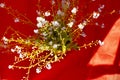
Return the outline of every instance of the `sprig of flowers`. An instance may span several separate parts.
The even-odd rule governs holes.
[[[30,79],[29,78],[30,70],[35,67],[36,67],[36,73],[41,73],[42,69],[42,68],[46,68],[49,70],[52,68],[51,63],[53,63],[59,61],[65,57],[67,53],[67,51],[71,51],[73,49],[81,50],[79,49],[84,48],[95,46],[99,44],[101,46],[105,43],[100,40],[92,41],[91,42],[87,44],[79,45],[78,44],[76,41],[79,36],[81,36],[85,37],[86,35],[83,31],[86,25],[88,25],[93,20],[99,18],[100,14],[104,8],[104,5],[100,6],[98,9],[98,11],[93,11],[88,18],[85,18],[84,21],[80,22],[76,25],[75,15],[76,17],[78,10],[79,12],[79,7],[75,5],[73,6],[70,5],[74,3],[74,0],[73,2],[69,0],[62,0],[61,3],[62,3],[61,6],[63,7],[58,7],[57,11],[49,11],[41,12],[38,10],[36,11],[38,16],[36,18],[36,22],[38,23],[34,23],[29,19],[25,16],[20,13],[15,11],[11,8],[6,6],[4,3],[0,3],[0,7],[6,9],[14,18],[14,22],[16,23],[21,22],[35,27],[36,28],[32,31],[35,33],[35,36],[24,38],[22,37],[23,35],[15,30],[11,27],[9,27],[9,30],[11,30],[15,32],[15,35],[10,38],[7,38],[4,33],[4,37],[2,39],[4,45],[9,45],[8,47],[12,53],[16,53],[15,60],[15,62],[7,67],[10,69],[14,69],[15,68],[22,69],[26,69],[28,70],[25,77],[22,77],[26,80]],[[24,65],[22,66],[18,65],[25,61],[30,63],[28,64],[30,65]],[[48,20],[45,18],[50,16],[54,16],[52,20]],[[54,7],[56,3],[56,1],[52,0],[52,7]],[[5,33],[6,33],[9,31],[7,30]],[[77,33],[77,37],[76,35]]]

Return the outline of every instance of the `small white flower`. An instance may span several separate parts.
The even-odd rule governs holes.
[[[45,18],[41,17],[38,17],[35,19],[39,22],[45,22]]]
[[[15,53],[13,52],[17,51],[15,49],[11,49],[11,52]]]
[[[93,2],[97,0],[92,0]]]
[[[36,10],[36,12],[39,16],[41,14],[39,10]]]
[[[80,23],[78,26],[80,30],[81,29],[82,30],[85,26],[84,25]]]
[[[55,3],[55,2],[56,1],[52,0],[52,5],[56,4]]]
[[[72,27],[74,23],[75,22],[71,22],[67,24],[69,27]]]
[[[4,36],[2,39],[4,43],[4,44],[8,44],[8,39]]]
[[[59,21],[52,21],[52,25],[55,26],[59,26],[61,25],[57,22]]]
[[[54,43],[51,41],[50,40],[49,45],[52,45]]]
[[[102,12],[101,8],[98,8],[98,12]]]
[[[63,16],[64,14],[65,13],[60,10],[58,10],[57,13],[57,15]]]
[[[8,41],[8,40],[5,36],[1,39],[4,41]]]
[[[24,58],[23,54],[20,53],[19,56],[19,58]]]
[[[93,12],[93,18],[96,19],[100,16],[100,13],[97,12]]]
[[[46,67],[49,71],[52,67],[51,64],[47,64]]]
[[[46,21],[42,22],[42,25],[44,25],[49,22],[45,20]]]
[[[98,26],[99,24],[100,23],[96,22],[95,25]]]
[[[37,33],[35,34],[39,33],[39,30],[38,29],[34,29],[34,33]]]
[[[65,30],[66,28],[67,27],[62,27],[61,30]]]
[[[14,49],[19,55],[22,51],[22,48],[20,46],[16,45]]]
[[[36,49],[35,45],[34,47],[33,45],[32,50]]]
[[[13,65],[9,65],[8,68],[9,69],[13,69]]]
[[[22,49],[17,45],[16,44],[15,49]]]
[[[39,67],[36,68],[36,73],[40,74],[39,73],[41,72],[41,68]]]
[[[0,7],[3,8],[5,7],[5,4],[4,3],[0,3]]]
[[[41,27],[49,21],[44,20],[46,19],[42,17],[37,17],[36,19],[38,23],[37,22],[37,27],[40,28]]]
[[[53,48],[57,48],[58,46],[59,45],[55,44],[54,43]]]
[[[85,27],[87,25],[87,21],[83,21],[82,25],[83,24]]]
[[[103,44],[105,43],[100,40],[98,42],[98,44],[101,46],[105,45]]]
[[[81,34],[82,37],[86,37],[87,36],[83,31]]]
[[[43,26],[41,22],[38,22],[37,25],[38,29],[39,28]]]
[[[15,18],[14,21],[15,23],[20,22],[19,18]]]
[[[75,6],[71,11],[73,14],[76,14],[78,10]]]
[[[104,4],[99,6],[101,7],[100,8],[102,9],[106,6]]]
[[[50,53],[51,56],[54,56],[54,53]]]
[[[21,49],[18,49],[17,52],[19,54],[21,54],[22,50],[21,52]]]
[[[8,44],[8,42],[6,41],[4,41],[4,44]]]
[[[43,14],[46,16],[50,16],[50,12],[48,11],[47,11]]]
[[[42,33],[43,36],[47,36],[48,34],[45,32]]]
[[[103,22],[101,25],[101,28],[105,28],[105,24]]]
[[[100,5],[99,9],[98,7],[98,12],[102,12],[102,9],[104,9],[105,5]]]

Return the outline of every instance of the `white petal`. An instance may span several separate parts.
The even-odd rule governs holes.
[[[84,25],[80,23],[78,26],[80,30],[81,29],[82,30],[85,26]]]
[[[3,8],[5,7],[5,4],[4,3],[0,3],[0,7]]]
[[[47,11],[43,14],[46,16],[50,16],[50,12]]]
[[[41,14],[39,10],[36,10],[36,12],[39,16]]]
[[[95,25],[98,26],[99,24],[100,23],[96,22]]]
[[[85,27],[87,25],[87,21],[83,21],[82,25],[83,24]]]
[[[21,47],[17,45],[16,44],[15,49],[21,49]]]
[[[100,8],[102,9],[106,6],[104,4],[99,6],[101,7]]]
[[[78,10],[77,9],[75,6],[71,11],[73,14],[76,14]]]
[[[55,3],[55,2],[56,1],[52,0],[52,5],[56,4]]]
[[[71,22],[67,24],[69,27],[72,27],[74,23],[72,22]]]
[[[97,0],[92,0],[93,2]]]
[[[49,71],[52,67],[51,64],[47,64],[46,67]]]
[[[8,40],[5,36],[1,39],[4,41],[8,41]]]
[[[38,23],[37,24],[38,29],[39,28],[43,26],[41,22],[40,22]]]
[[[39,33],[38,29],[34,29],[34,33]]]
[[[14,21],[15,23],[20,22],[19,18],[15,18]]]
[[[19,54],[19,58],[23,58],[24,57],[23,54]]]
[[[9,69],[13,69],[13,65],[9,65],[8,67]]]
[[[51,41],[50,40],[49,45],[52,45],[54,43]]]
[[[17,53],[20,54],[22,54],[20,53],[22,52],[20,48],[18,51],[17,49]]]
[[[63,16],[64,14],[65,13],[60,10],[58,10],[57,13],[57,15]]]
[[[14,54],[15,50],[16,49],[11,49],[11,53],[12,51]]]
[[[103,22],[101,25],[101,28],[105,28],[105,24]]]
[[[41,68],[39,67],[36,68],[36,73],[40,74],[39,73],[41,72]]]
[[[44,22],[45,20],[46,19],[42,17],[38,17],[35,19],[39,22]]]
[[[59,25],[58,21],[52,21],[52,25],[55,26],[59,26],[60,24]]]
[[[103,44],[105,43],[100,40],[98,42],[98,44],[101,46],[105,45]]]
[[[57,48],[58,46],[59,45],[55,44],[54,43],[53,48]]]
[[[100,16],[100,13],[97,12],[93,12],[93,18],[96,19]]]
[[[82,37],[86,37],[87,36],[83,31],[81,34]]]

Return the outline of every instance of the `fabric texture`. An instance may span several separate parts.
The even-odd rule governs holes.
[[[31,70],[30,76],[30,80],[120,80],[120,13],[120,9],[119,0],[96,0],[93,5],[88,2],[91,0],[78,0],[80,1],[79,5],[81,8],[87,5],[89,6],[78,15],[77,19],[79,19],[79,16],[83,16],[90,13],[91,10],[93,10],[97,9],[97,6],[102,4],[106,5],[104,11],[100,14],[101,16],[98,21],[101,25],[104,21],[105,25],[105,26],[102,30],[101,27],[92,25],[92,24],[87,26],[84,31],[87,35],[87,37],[83,39],[82,37],[78,42],[79,43],[88,43],[92,41],[93,40],[100,39],[104,41],[104,46],[98,46],[90,48],[85,49],[81,49],[80,51],[73,50],[68,52],[67,56],[62,60],[58,62],[52,64],[52,69],[50,70],[44,69],[40,74],[36,74],[34,69]],[[16,69],[14,70],[10,70],[8,69],[8,65],[12,63],[14,59],[13,57],[14,56],[9,53],[4,53],[0,52],[0,80],[20,80],[23,75],[25,74],[25,70],[20,70]],[[0,3],[4,2],[9,6],[10,6],[14,9],[25,15],[32,21],[36,23],[36,11],[37,7],[36,6],[37,0],[0,0]],[[0,9],[0,39],[1,39],[6,29],[10,26],[14,28],[16,30],[26,35],[32,35],[33,33],[33,27],[29,27],[29,25],[19,23],[15,24],[13,21],[13,17],[7,13],[7,11],[1,8]],[[46,10],[50,8],[49,1],[50,0],[41,0],[41,6],[43,6],[42,10]],[[111,14],[109,13],[115,10],[115,13]]]

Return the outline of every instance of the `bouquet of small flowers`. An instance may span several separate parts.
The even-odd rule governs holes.
[[[25,16],[19,13],[18,11],[14,10],[10,7],[6,6],[6,4],[4,3],[0,3],[0,7],[7,10],[14,18],[14,22],[16,23],[21,22],[27,24],[31,24],[29,25],[35,26],[34,31],[33,29],[35,35],[28,37],[27,38],[19,32],[14,30],[12,27],[10,27],[8,28],[14,31],[14,34],[12,34],[12,37],[8,38],[4,35],[1,41],[3,42],[11,52],[16,54],[15,57],[15,62],[7,67],[10,69],[14,69],[15,68],[22,69],[26,69],[28,70],[26,74],[28,74],[22,79],[28,80],[31,68],[36,68],[36,73],[40,73],[42,70],[42,68],[52,69],[51,63],[57,62],[65,57],[67,53],[67,51],[71,51],[73,49],[79,50],[82,48],[90,47],[94,46],[98,44],[103,45],[104,43],[99,40],[93,41],[87,44],[81,45],[80,45],[76,42],[80,35],[81,36],[85,37],[86,35],[83,31],[83,30],[87,24],[88,25],[93,19],[97,19],[100,15],[100,13],[104,7],[104,5],[100,6],[98,9],[98,11],[92,11],[94,12],[90,14],[88,18],[86,18],[82,21],[76,21],[76,15],[79,10],[79,7],[74,3],[78,3],[79,0],[63,0],[59,1],[55,0],[50,1],[52,5],[52,9],[47,11],[44,11],[36,10],[38,16],[36,18],[36,22],[38,23],[34,23],[31,21]],[[23,62],[29,62],[29,65],[18,65],[22,63]],[[53,10],[53,9],[57,7],[57,9]]]

